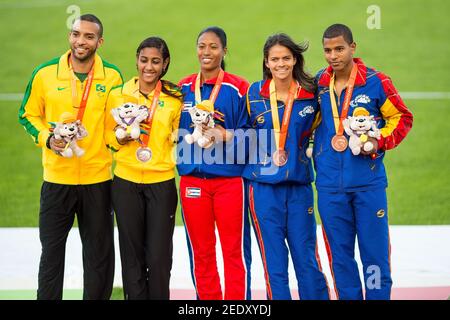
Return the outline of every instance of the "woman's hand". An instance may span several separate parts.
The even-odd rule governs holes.
[[[131,141],[133,141],[133,139],[128,135],[122,138],[118,138],[116,134],[116,139],[120,145],[124,145]],[[119,126],[115,126],[117,127],[113,130],[115,131],[119,128],[122,128]],[[126,126],[125,129],[126,131]]]
[[[203,123],[202,128],[202,134],[206,137],[210,139],[211,141],[215,141],[216,143],[221,142],[226,142],[230,141],[233,137],[232,133],[228,131],[220,125],[215,125],[214,129],[209,127]]]

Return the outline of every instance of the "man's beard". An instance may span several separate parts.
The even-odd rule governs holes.
[[[89,60],[95,55],[96,51],[97,50],[89,51],[85,56],[79,57],[76,53],[76,49],[72,48],[71,47],[72,57],[76,59],[80,62],[85,62]]]

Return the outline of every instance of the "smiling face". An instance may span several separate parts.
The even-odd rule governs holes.
[[[166,68],[169,62],[168,57],[164,62],[162,54],[158,48],[151,47],[148,47],[141,49],[137,58],[137,66],[140,83],[141,82],[145,83],[148,86],[152,86],[160,79],[161,75]]]
[[[290,49],[284,46],[277,44],[269,49],[267,58],[265,62],[266,67],[270,70],[273,79],[280,80],[285,80],[293,77],[293,69],[297,61],[290,50]]]
[[[350,44],[346,42],[342,35],[334,38],[323,38],[323,47],[325,59],[332,68],[334,72],[338,72],[343,71],[349,69],[352,65],[353,56],[356,48],[356,44],[354,42]]]
[[[103,38],[99,36],[100,28],[98,24],[88,21],[77,20],[75,21],[69,34],[69,41],[73,58],[77,59],[78,61],[83,62],[89,60],[94,57],[96,50],[101,46],[103,42]]]
[[[213,71],[220,68],[223,59],[226,53],[227,49],[223,47],[220,38],[213,32],[205,32],[198,38],[197,45],[197,54],[200,65],[202,71]]]

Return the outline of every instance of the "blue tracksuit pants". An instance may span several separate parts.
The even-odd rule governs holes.
[[[384,188],[367,191],[349,192],[318,192],[318,207],[323,226],[324,235],[335,284],[336,293],[339,299],[352,300],[363,300],[362,286],[354,252],[355,248],[355,238],[357,237],[363,269],[365,288],[365,299],[389,300],[392,284],[390,265],[390,245],[387,208],[386,192]]]
[[[313,206],[313,193],[311,185],[289,184],[269,184],[250,181],[248,187],[252,222],[260,250],[265,272],[267,295],[268,299],[291,299],[288,275],[288,255],[290,251],[297,279],[300,299],[329,299],[328,288],[325,277],[321,270],[316,238],[316,225]]]

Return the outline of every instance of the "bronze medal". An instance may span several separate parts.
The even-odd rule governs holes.
[[[344,135],[336,135],[332,137],[331,144],[334,150],[338,152],[342,152],[345,151],[348,145],[348,142]]]
[[[350,76],[347,82],[347,89],[345,93],[344,100],[342,107],[341,114],[338,114],[338,107],[336,101],[334,89],[334,78],[335,76],[334,73],[330,81],[329,87],[331,107],[333,115],[334,120],[334,124],[336,132],[331,141],[332,148],[338,152],[342,152],[346,149],[348,145],[348,141],[344,134],[343,120],[347,118],[350,103],[356,79],[358,68],[356,63],[354,63],[352,69]]]
[[[277,94],[274,80],[271,80],[269,85],[270,91],[270,102],[272,117],[275,139],[275,144],[277,149],[272,155],[272,161],[276,166],[280,167],[286,164],[288,159],[288,155],[285,149],[286,142],[291,115],[296,94],[301,88],[299,88],[297,82],[292,81],[289,89],[289,93],[286,101],[285,102],[285,109],[283,115],[281,129],[280,127],[278,110],[277,99]]]

